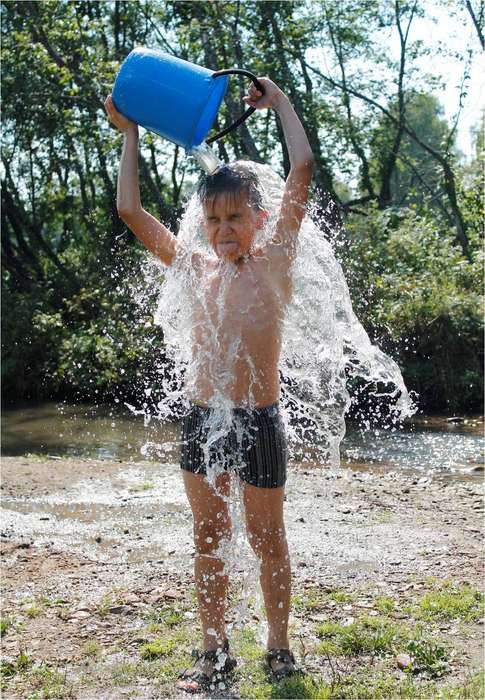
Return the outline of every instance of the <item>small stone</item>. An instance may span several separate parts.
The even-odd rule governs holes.
[[[112,606],[108,609],[110,614],[129,614],[131,611],[129,607],[130,606],[123,605],[119,605],[117,606]]]
[[[81,619],[85,619],[91,617],[91,613],[85,610],[78,610],[69,615],[69,619],[79,620]]]
[[[101,543],[102,540],[101,535],[100,537],[99,535],[95,537],[95,541],[98,543]]]
[[[305,523],[305,519],[303,517],[299,517],[301,518],[298,518],[296,522],[300,522]]]
[[[403,670],[411,666],[412,662],[412,661],[411,657],[407,654],[402,653],[396,656],[395,660],[398,667],[402,670]]]

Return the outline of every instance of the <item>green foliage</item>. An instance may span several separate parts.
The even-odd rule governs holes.
[[[363,654],[372,654],[378,656],[393,654],[406,643],[409,638],[409,631],[403,626],[392,622],[385,618],[369,617],[364,616],[348,625],[343,625],[339,623],[330,622],[319,624],[316,628],[316,635],[324,640],[324,645],[319,649],[324,653],[340,654],[346,656],[355,656]],[[326,644],[329,640],[330,646]]]
[[[483,256],[478,245],[473,252],[473,263],[468,262],[454,243],[449,231],[427,211],[421,212],[410,208],[384,211],[371,210],[367,219],[352,217],[348,222],[348,235],[352,242],[352,248],[345,261],[355,305],[367,329],[384,347],[390,348],[401,366],[407,387],[419,392],[421,405],[429,409],[467,410],[480,409],[483,391],[482,366],[483,352],[482,348],[483,318],[481,287]],[[369,290],[361,296],[361,290]]]
[[[318,4],[267,2],[92,3],[86,2],[3,3],[2,12],[3,163],[2,180],[2,375],[4,398],[13,400],[59,397],[110,400],[143,395],[144,387],[158,377],[152,347],[163,357],[163,338],[151,319],[154,289],[146,290],[140,276],[141,248],[116,213],[116,182],[122,137],[109,123],[102,107],[122,60],[135,45],[157,47],[213,69],[236,65],[273,77],[291,99],[306,128],[315,156],[315,203],[325,209],[327,192],[338,201],[367,199],[349,219],[346,259],[355,305],[370,332],[397,356],[409,385],[420,393],[423,409],[473,410],[481,407],[480,253],[483,213],[481,190],[483,139],[477,138],[477,158],[466,166],[459,166],[451,131],[434,96],[438,79],[422,71],[426,56],[438,58],[447,49],[438,42],[430,49],[409,33],[403,63],[406,73],[399,77],[399,63],[379,38],[429,11],[419,4],[349,1]],[[181,157],[180,149],[147,132],[140,139],[140,188],[143,207],[176,230],[182,201],[197,176],[196,165]],[[247,158],[271,163],[282,175],[290,168],[278,120],[265,111],[217,144],[221,159]],[[402,100],[406,122],[445,161],[450,171],[445,183],[443,164],[404,132],[398,140],[398,127],[376,105],[384,106],[395,119]],[[223,126],[240,114],[245,82],[234,77],[217,121]],[[473,256],[471,263],[461,256],[455,241],[460,219]],[[148,297],[141,308],[133,301],[132,285]],[[466,10],[452,10],[455,22],[467,21]],[[323,49],[327,57],[324,69],[317,58]],[[390,198],[379,196],[390,182]]]
[[[433,678],[443,676],[449,669],[448,658],[448,654],[444,646],[433,640],[427,639],[412,639],[407,643],[406,651],[412,656],[412,665],[410,670],[416,673],[424,673],[429,677]]]
[[[468,584],[457,585],[452,582],[445,582],[436,589],[428,592],[415,604],[408,607],[409,611],[415,618],[424,620],[443,619],[460,619],[466,621],[475,621],[483,618],[485,611],[485,596],[479,591]]]
[[[159,658],[157,657],[169,655],[175,650],[177,645],[175,640],[171,639],[164,639],[158,638],[152,642],[142,645],[140,651],[141,658],[149,660]]]

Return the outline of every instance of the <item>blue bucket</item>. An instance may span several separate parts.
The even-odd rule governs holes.
[[[115,81],[112,97],[115,108],[130,120],[189,150],[194,146],[201,144],[213,123],[227,88],[228,76],[222,76],[216,79],[212,77],[214,72],[163,52],[140,47],[132,50],[122,64]]]
[[[241,69],[228,69],[216,72],[170,55],[162,51],[138,47],[131,51],[122,64],[116,78],[112,92],[112,97],[115,108],[130,120],[189,150],[203,142],[214,121],[227,88],[229,74],[237,73],[249,76],[260,90],[264,93],[264,89],[253,74]],[[207,141],[209,143],[226,134],[245,120],[255,109],[249,108],[235,123]]]

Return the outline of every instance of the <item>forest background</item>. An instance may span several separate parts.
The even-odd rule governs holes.
[[[483,45],[484,2],[348,0],[281,2],[122,2],[57,2],[2,2],[2,90],[3,94],[2,203],[2,373],[4,401],[52,399],[143,402],[157,379],[163,357],[163,334],[152,321],[157,289],[144,278],[147,254],[116,213],[116,181],[123,136],[107,121],[103,104],[122,61],[136,45],[157,48],[212,69],[242,67],[275,80],[290,98],[306,128],[316,159],[312,207],[326,222],[325,230],[346,273],[355,310],[371,338],[398,361],[408,388],[419,393],[419,407],[426,412],[479,412],[483,410],[483,130],[477,122],[472,157],[464,158],[457,147],[461,107],[466,95],[471,66]],[[198,176],[198,167],[177,147],[142,129],[139,160],[142,205],[174,230]],[[218,155],[226,161],[241,158],[270,163],[283,176],[290,168],[277,117],[269,112],[258,114],[218,144]],[[413,36],[414,24],[437,6],[471,40],[453,58],[461,64],[462,77],[454,119],[446,120],[437,94],[449,78],[423,69],[449,57],[453,50],[437,36],[426,42]],[[242,112],[245,81],[234,78],[215,127],[222,128]]]

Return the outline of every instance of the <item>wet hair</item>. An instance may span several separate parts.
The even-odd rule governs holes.
[[[218,194],[228,194],[237,195],[241,193],[245,193],[249,203],[254,209],[259,210],[263,209],[262,196],[260,190],[260,184],[257,175],[242,163],[232,163],[234,164],[220,166],[214,173],[203,176],[198,184],[197,191],[200,200],[202,204],[212,202]]]

